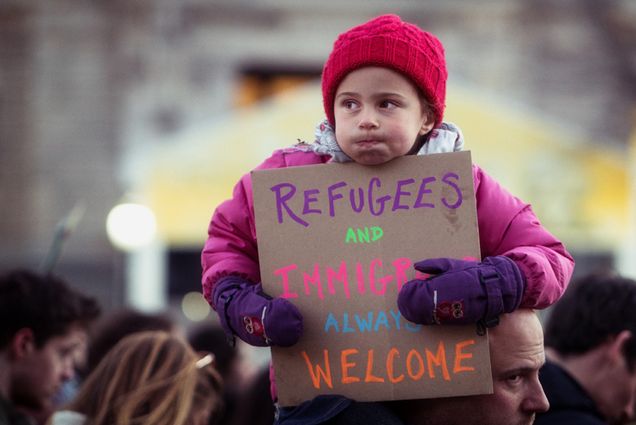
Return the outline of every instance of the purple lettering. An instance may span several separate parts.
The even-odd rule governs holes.
[[[378,198],[375,203],[380,205],[379,211],[375,211],[373,199],[374,199],[373,190],[373,186],[381,187],[381,182],[379,178],[373,177],[369,182],[368,194],[369,200],[369,205],[370,213],[375,216],[378,216],[382,214],[384,210],[385,204],[391,197],[388,195]]]
[[[354,212],[359,213],[363,210],[364,206],[364,192],[362,188],[358,188],[357,190],[358,198],[359,203],[356,205],[356,198],[355,200],[356,190],[351,188],[350,193],[350,201],[352,208]]]
[[[426,186],[428,184],[436,181],[436,177],[430,176],[432,177],[423,178],[421,182],[419,190],[417,199],[413,207],[414,208],[433,208],[436,206],[431,203],[422,202],[425,195],[432,193],[432,189],[427,189]]]
[[[394,199],[392,209],[393,212],[399,209],[404,209],[409,210],[409,206],[400,204],[400,199],[402,195],[410,196],[412,192],[402,190],[402,187],[413,183],[416,181],[411,178],[409,179],[401,180],[397,181],[397,185]]]
[[[450,180],[451,178],[457,180],[460,178],[456,173],[448,172],[442,177],[442,181],[453,188],[457,195],[457,201],[453,204],[449,204],[445,197],[442,198],[442,202],[447,208],[451,209],[455,209],[462,205],[463,197],[462,192],[456,183]]]
[[[331,217],[335,217],[335,208],[334,204],[335,200],[343,198],[343,195],[340,193],[334,193],[336,189],[346,186],[346,182],[339,182],[333,184],[328,187],[329,212]]]
[[[297,216],[287,204],[287,201],[295,195],[296,188],[293,184],[289,183],[281,183],[270,188],[276,195],[276,204],[279,224],[283,224],[283,207],[291,219],[304,226],[308,228],[309,223]],[[285,195],[281,195],[283,187],[289,189]]]
[[[310,189],[304,191],[304,201],[303,214],[310,214],[312,213],[317,214],[321,214],[321,209],[314,209],[310,208],[310,204],[318,201],[318,199],[315,195],[321,192],[319,189]]]

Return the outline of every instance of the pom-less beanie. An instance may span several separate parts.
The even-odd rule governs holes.
[[[435,36],[422,30],[415,25],[403,21],[397,15],[383,15],[350,29],[339,36],[336,40],[332,51],[323,68],[322,79],[323,102],[328,121],[335,126],[334,107],[334,99],[338,86],[349,72],[365,66],[377,66],[389,68],[402,73],[415,83],[432,107],[435,117],[435,128],[441,125],[444,113],[447,75],[443,45]]]

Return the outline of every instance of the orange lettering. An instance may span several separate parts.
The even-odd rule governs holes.
[[[314,372],[313,366],[306,352],[302,351],[301,353],[307,364],[309,373],[313,384],[314,388],[320,389],[320,377],[322,376],[326,384],[329,388],[333,388],[330,367],[328,350],[324,349],[324,356],[325,370],[323,370],[319,364],[316,365],[316,369]]]
[[[423,357],[414,349],[409,351],[406,361],[407,371],[410,378],[414,380],[419,380],[423,375],[425,371]],[[419,371],[415,374],[412,369],[412,357],[416,357],[419,364]]]
[[[365,382],[384,382],[384,379],[379,377],[375,376],[372,375],[373,365],[374,351],[375,350],[371,349],[368,352],[368,357],[366,373],[365,378]]]
[[[342,351],[341,354],[342,381],[343,384],[348,384],[358,382],[360,381],[360,378],[353,376],[348,376],[348,370],[351,368],[356,366],[356,362],[348,362],[346,358],[350,355],[359,353],[357,349],[348,349]]]
[[[462,341],[456,344],[455,349],[455,357],[454,364],[453,373],[457,373],[469,371],[475,371],[474,367],[470,366],[462,366],[460,362],[464,359],[471,359],[474,355],[471,353],[465,353],[461,350],[467,346],[472,345],[476,342],[474,339]]]
[[[387,360],[386,364],[387,372],[389,379],[392,383],[398,383],[404,379],[404,375],[402,374],[397,377],[394,377],[394,360],[393,360],[395,356],[399,357],[399,351],[395,348],[391,348],[387,356]]]
[[[430,377],[435,379],[435,374],[434,370],[432,366],[434,364],[442,367],[443,380],[450,381],[450,377],[446,361],[446,356],[444,342],[440,341],[436,356],[427,349],[426,350],[427,363]]]

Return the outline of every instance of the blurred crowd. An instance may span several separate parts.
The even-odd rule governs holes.
[[[253,368],[242,366],[243,358],[237,346],[229,344],[225,333],[213,323],[185,327],[168,312],[148,313],[128,308],[104,312],[96,300],[79,292],[61,277],[27,270],[9,270],[0,275],[0,424],[36,425],[43,424],[67,425],[94,424],[202,425],[213,424],[271,424],[274,419],[274,407],[269,390],[269,369],[248,373]],[[238,408],[245,405],[255,407],[251,409]]]
[[[276,408],[271,396],[269,368],[265,366],[256,373],[244,374],[250,369],[222,329],[215,324],[207,323],[185,328],[167,312],[153,314],[127,309],[104,313],[96,300],[75,290],[61,277],[24,270],[11,270],[0,274],[0,424],[34,425],[39,424],[67,425],[112,424],[256,425],[275,423]],[[494,394],[388,403],[355,403],[329,423],[442,424],[465,423],[497,424],[523,417],[522,423],[553,424],[625,424],[633,422],[636,388],[636,281],[609,273],[587,275],[573,282],[549,314],[542,328],[537,315],[527,309],[504,316],[499,326],[491,329],[491,360]],[[511,361],[527,355],[527,347],[537,361],[524,369],[509,371],[503,367]],[[469,412],[477,422],[467,421],[461,412]]]

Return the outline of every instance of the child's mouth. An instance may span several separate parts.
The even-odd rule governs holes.
[[[368,140],[363,140],[356,142],[357,145],[361,147],[372,147],[380,143],[378,140],[374,140],[370,139]]]

